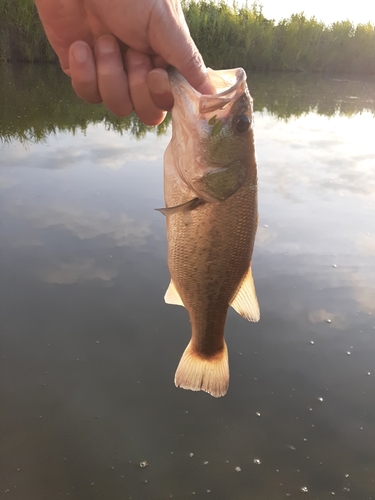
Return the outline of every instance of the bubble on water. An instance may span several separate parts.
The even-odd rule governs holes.
[[[310,341],[310,344],[313,345],[316,343],[314,341]]]
[[[332,266],[333,268],[337,268],[337,264],[333,264]]]
[[[367,375],[370,376],[371,374],[371,372],[367,372]]]
[[[349,351],[348,350],[346,354],[348,355],[351,355],[351,352]]]
[[[349,474],[345,474],[345,478],[348,478],[349,476]]]
[[[256,415],[259,417],[262,415],[258,412],[256,412]]]
[[[301,488],[301,492],[306,493],[308,493],[308,488],[305,486]]]
[[[189,456],[192,457],[194,456],[194,453],[190,453]]]
[[[323,402],[323,398],[321,396],[320,398],[319,396],[318,401]]]
[[[350,492],[350,488],[346,487],[344,487],[343,490],[345,492]]]
[[[212,491],[209,489],[206,490],[208,494],[209,493]]]
[[[335,495],[335,492],[331,492],[331,495]]]
[[[287,447],[291,450],[295,451],[296,449],[297,448],[292,445],[288,445]]]
[[[143,462],[139,462],[141,463],[139,464],[141,468],[147,467],[149,465],[147,461],[141,461]]]
[[[203,463],[204,465],[208,465],[209,462],[208,461],[204,461]]]
[[[241,467],[237,466],[236,468],[235,466],[235,471],[237,472],[241,472]]]
[[[96,344],[99,344],[99,341],[96,341]]]
[[[331,319],[326,319],[326,320],[327,323],[331,323],[332,322]]]
[[[255,459],[253,460],[254,464],[259,465],[261,464],[261,461],[259,459]]]

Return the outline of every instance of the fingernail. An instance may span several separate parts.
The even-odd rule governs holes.
[[[149,75],[149,84],[151,91],[155,93],[160,95],[171,92],[168,76],[164,70],[163,72],[159,71],[152,71]]]
[[[101,53],[110,53],[114,51],[116,47],[116,42],[114,38],[110,36],[102,36],[98,41],[98,48]]]
[[[88,58],[89,54],[88,53],[88,49],[86,45],[81,43],[77,43],[72,47],[72,51],[74,59],[77,61],[75,62],[81,63],[85,62]]]

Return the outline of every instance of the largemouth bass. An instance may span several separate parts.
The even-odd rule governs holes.
[[[250,266],[258,220],[257,201],[257,171],[254,146],[252,100],[247,87],[245,71],[241,69],[220,71],[209,70],[210,78],[216,90],[216,95],[201,95],[174,69],[168,70],[174,101],[172,113],[172,137],[164,156],[164,187],[166,208],[159,210],[167,217],[168,263],[171,276],[171,281],[165,296],[166,303],[183,305],[189,312],[192,329],[192,338],[182,356],[175,375],[175,386],[196,391],[203,390],[216,397],[222,396],[227,392],[229,381],[228,353],[224,337],[225,322],[229,305],[249,321],[259,321],[260,313]]]

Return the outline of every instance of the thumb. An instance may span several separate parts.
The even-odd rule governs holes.
[[[150,33],[154,29],[155,36],[150,38],[151,44],[156,53],[162,57],[167,63],[175,67],[190,84],[199,92],[205,94],[210,94],[215,93],[215,89],[209,78],[207,70],[202,57],[191,36],[182,11],[180,3],[177,1],[169,4],[168,12],[160,12],[161,16],[155,26],[150,25]]]

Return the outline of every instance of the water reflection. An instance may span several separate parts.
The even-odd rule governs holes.
[[[131,123],[122,135],[103,118],[103,110],[84,106],[57,77],[58,94],[34,92],[34,87],[52,89],[54,67],[33,74],[30,104],[24,96],[1,101],[9,109],[6,121],[0,112],[2,136],[9,139],[0,149],[0,302],[2,306],[0,337],[0,440],[0,495],[13,500],[54,498],[159,500],[164,498],[267,499],[310,497],[324,500],[332,497],[359,500],[374,499],[375,377],[375,243],[373,110],[366,91],[359,97],[360,84],[340,94],[338,81],[320,98],[321,79],[307,84],[303,77],[281,88],[283,77],[260,80],[255,74],[250,77],[256,105],[256,133],[260,191],[260,220],[254,256],[254,275],[261,307],[262,321],[252,326],[230,310],[226,327],[230,355],[231,385],[227,396],[219,400],[173,387],[173,374],[191,333],[186,310],[165,305],[162,299],[169,281],[166,263],[165,218],[153,210],[163,204],[162,155],[170,136],[146,132],[140,141],[131,133]],[[344,113],[337,103],[346,101],[344,95],[356,95],[354,117]],[[16,82],[20,93],[26,90],[27,67]],[[10,109],[26,112],[28,121],[15,121]],[[332,116],[317,113],[318,108],[335,110]],[[34,138],[25,145],[24,137]]]
[[[42,141],[50,134],[65,131],[73,133],[79,130],[85,131],[89,124],[103,122],[106,130],[125,131],[138,138],[144,137],[147,131],[154,130],[158,134],[166,134],[170,121],[170,116],[157,128],[147,127],[134,116],[119,119],[105,110],[101,105],[97,106],[88,105],[75,96],[71,88],[70,79],[63,74],[57,65],[8,64],[0,66],[0,86],[2,90],[0,97],[0,139],[7,141],[15,138],[21,141]],[[323,116],[343,115],[349,117],[367,110],[372,117],[375,112],[375,79],[370,77],[360,80],[350,77],[329,77],[316,74],[288,74],[276,73],[269,76],[254,73],[248,75],[250,92],[254,98],[254,111],[267,110],[270,114],[283,119],[302,116],[310,112]]]

